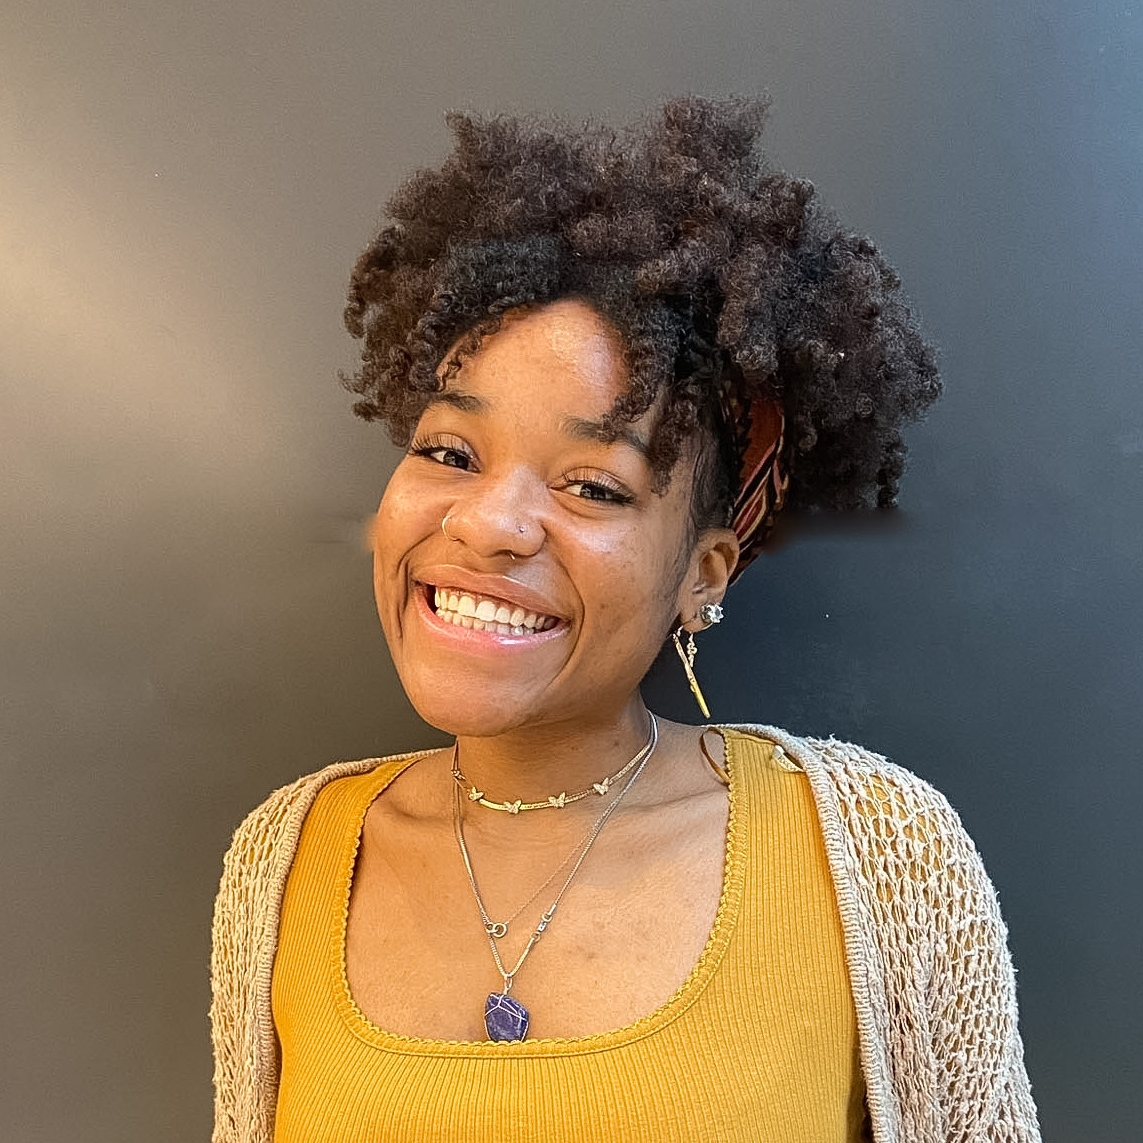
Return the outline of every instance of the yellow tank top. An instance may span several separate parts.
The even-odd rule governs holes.
[[[851,1143],[861,1138],[864,1104],[855,1014],[846,971],[842,929],[811,793],[805,776],[780,766],[770,743],[739,732],[727,733],[730,811],[724,884],[714,927],[696,967],[670,1001],[632,1025],[590,1037],[499,1043],[419,1039],[387,1033],[366,1020],[349,993],[344,968],[345,915],[365,810],[408,760],[331,782],[320,792],[306,819],[284,897],[272,988],[273,1015],[283,1052],[274,1143],[622,1143],[707,1143]]]

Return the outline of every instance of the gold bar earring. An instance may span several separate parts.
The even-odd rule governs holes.
[[[693,634],[688,632],[687,642],[685,650],[679,636],[684,629],[681,625],[671,636],[681,661],[691,690],[704,717],[709,718],[710,712],[694,672],[693,665],[697,650]]]

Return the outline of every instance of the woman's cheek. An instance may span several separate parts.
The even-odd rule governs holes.
[[[424,489],[418,489],[405,476],[399,467],[382,497],[376,518],[374,550],[383,552],[390,560],[397,559],[432,531],[434,516],[433,500]]]

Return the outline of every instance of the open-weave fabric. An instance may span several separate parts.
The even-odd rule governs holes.
[[[837,895],[859,1032],[867,1100],[875,1143],[1034,1143],[1040,1139],[1018,1032],[1014,977],[996,895],[970,838],[946,800],[918,777],[861,748],[833,740],[802,739],[765,725],[736,728],[778,742],[811,783]],[[373,769],[379,758],[336,764],[276,791],[241,824],[226,856],[214,921],[212,1026],[215,1055],[215,1143],[272,1143],[278,1076],[278,1054],[271,1010],[271,983],[282,898],[304,817],[320,789],[336,778]]]

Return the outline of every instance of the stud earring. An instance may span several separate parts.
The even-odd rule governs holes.
[[[709,602],[702,605],[699,610],[698,617],[704,624],[708,628],[721,622],[724,617],[724,611],[720,604],[716,602]]]

